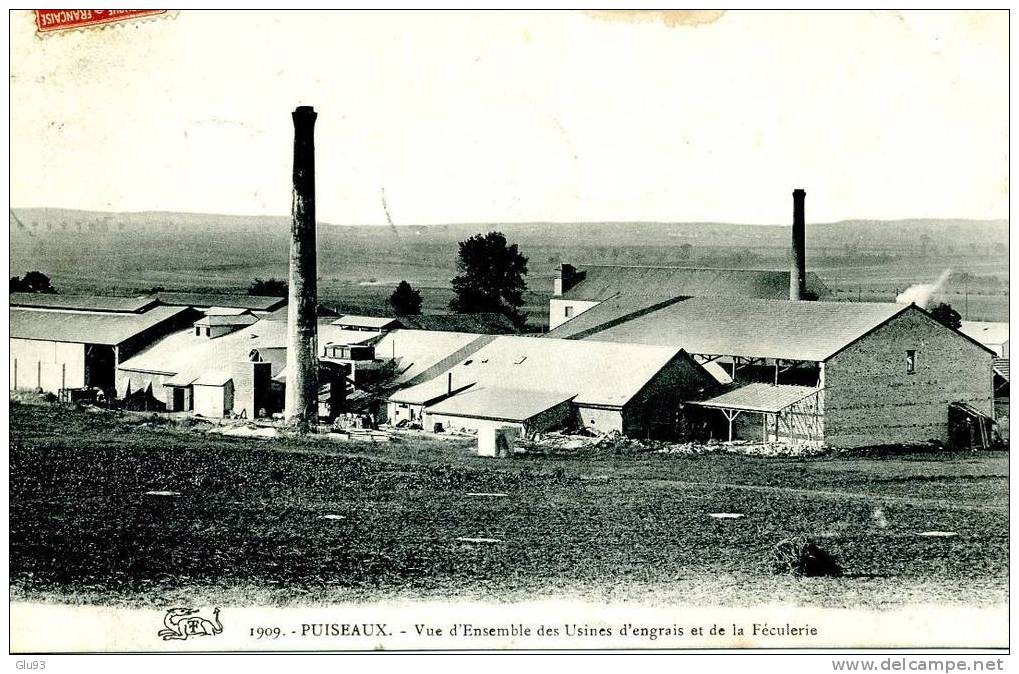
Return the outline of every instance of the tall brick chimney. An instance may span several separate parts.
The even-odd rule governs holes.
[[[789,291],[789,300],[798,301],[804,298],[806,294],[805,247],[805,200],[806,192],[802,189],[793,189],[793,202],[794,200],[792,231],[792,254]]]
[[[287,336],[287,377],[285,393],[285,420],[304,432],[317,421],[318,403],[317,312],[317,269],[315,195],[314,126],[317,115],[311,106],[300,106],[292,113],[294,129],[292,224],[289,264],[289,294]]]

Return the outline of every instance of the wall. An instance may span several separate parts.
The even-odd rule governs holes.
[[[249,419],[255,418],[261,409],[265,409],[268,414],[278,410],[269,409],[268,397],[271,379],[271,372],[272,364],[268,362],[237,361],[232,365],[232,379],[234,386],[234,395],[232,411]]]
[[[389,424],[394,425],[401,421],[408,420],[420,421],[423,413],[424,405],[414,405],[402,403],[387,402],[387,420]]]
[[[118,369],[116,381],[117,398],[123,398],[127,395],[128,391],[133,392],[146,388],[151,384],[153,396],[166,403],[168,407],[172,406],[172,393],[169,387],[164,386],[165,382],[172,379],[173,375],[145,373],[127,370]]]
[[[227,412],[231,411],[233,406],[233,384],[231,379],[223,386],[194,385],[194,413],[203,416],[211,418],[223,418]]]
[[[918,442],[934,439],[943,442],[948,440],[948,404],[958,401],[965,402],[984,413],[993,414],[992,373],[993,355],[959,334],[941,325],[919,310],[913,308],[828,360],[823,367],[824,389],[824,444],[836,447],[849,447]],[[910,348],[916,351],[915,374],[907,374],[906,353]]]
[[[514,429],[518,437],[526,435],[528,429],[523,423],[505,421],[487,420],[468,417],[458,417],[436,414],[426,413],[423,429],[430,432],[434,430],[435,424],[442,424],[444,431],[461,431],[480,432],[484,429],[507,428]]]
[[[589,407],[578,405],[576,407],[579,418],[579,423],[583,426],[597,433],[623,432],[623,416],[622,409],[605,409]]]
[[[10,389],[33,389],[40,388],[45,391],[57,394],[62,385],[66,388],[82,388],[85,384],[85,344],[11,338],[10,343]],[[15,383],[15,368],[17,372]]]
[[[598,305],[599,302],[576,300],[550,299],[549,304],[549,330],[553,329],[593,307]],[[573,315],[569,319],[565,315],[565,307],[573,307]]]
[[[696,364],[684,354],[679,354],[672,359],[624,406],[622,432],[631,437],[661,437],[671,435],[677,427],[678,415],[681,405],[685,401],[708,399],[718,388],[717,380]]]

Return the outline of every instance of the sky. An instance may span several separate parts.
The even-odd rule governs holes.
[[[337,224],[385,224],[382,189],[395,224],[537,221],[710,221],[781,224],[791,219],[791,191],[806,188],[808,220],[821,222],[852,218],[1007,218],[1008,209],[1008,20],[1006,12],[731,12],[709,15],[524,12],[439,13],[227,12],[183,10],[174,16],[141,23],[38,37],[31,12],[11,13],[11,206],[121,211],[161,210],[254,215],[289,214],[293,107],[312,104],[319,113],[316,129],[318,219]]]

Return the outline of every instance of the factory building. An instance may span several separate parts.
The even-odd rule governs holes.
[[[589,341],[555,340],[497,335],[478,349],[422,382],[391,394],[388,407],[390,423],[418,422],[427,430],[483,430],[495,424],[517,428],[522,435],[554,428],[584,427],[599,433],[617,432],[636,437],[672,435],[682,422],[678,417],[684,401],[705,398],[719,386],[716,380],[682,349]]]
[[[208,417],[241,416],[249,418],[282,411],[282,395],[287,379],[287,322],[265,318],[220,335],[205,335],[206,316],[185,327],[156,341],[133,357],[122,361],[117,370],[117,395],[122,398],[146,393],[152,406],[174,412],[186,411]],[[331,317],[319,318],[318,330],[320,367],[340,373],[351,386],[343,386],[347,394],[383,375],[392,376],[394,385],[408,386],[427,378],[462,356],[478,349],[487,337],[473,334],[410,330],[397,330],[384,334],[368,331],[356,331],[333,325]]]
[[[724,414],[734,438],[825,444],[836,448],[949,440],[949,407],[964,404],[971,413],[993,419],[992,369],[995,353],[971,338],[940,323],[915,305],[815,302],[706,297],[696,297],[680,301],[625,322],[592,327],[573,338],[631,344],[666,345],[684,349],[701,361],[721,364],[733,379],[730,392],[697,404]]]
[[[185,307],[166,307],[145,298],[91,298],[83,296],[41,296],[32,298],[12,297],[10,311],[10,389],[37,390],[58,394],[63,390],[98,388],[112,395],[118,365],[164,336],[196,320],[197,312]]]

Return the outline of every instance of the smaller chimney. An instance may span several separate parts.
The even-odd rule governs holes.
[[[452,381],[453,376],[452,372],[448,372],[447,385],[447,395],[451,395],[453,390]]]
[[[794,189],[793,194],[794,207],[793,212],[792,235],[792,255],[790,275],[789,296],[790,301],[800,301],[806,294],[805,249],[805,189]]]
[[[569,290],[582,280],[583,280],[586,272],[578,272],[576,268],[572,265],[567,263],[561,263],[557,277],[554,280],[554,287],[553,292],[554,296],[560,296]]]

